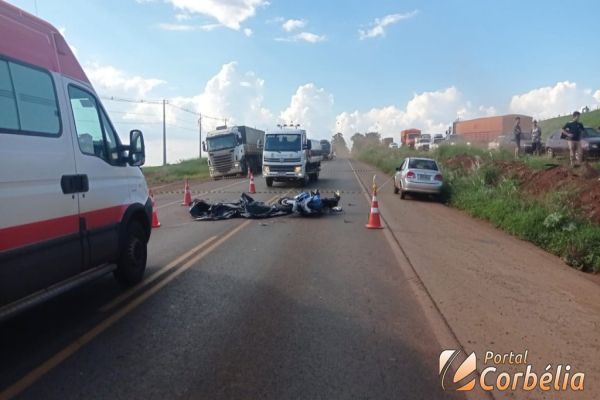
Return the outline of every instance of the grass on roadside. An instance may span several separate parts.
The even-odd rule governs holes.
[[[541,126],[544,138],[545,138],[554,132],[561,129],[565,124],[571,120],[571,115],[564,116],[540,121],[540,126]],[[581,114],[580,121],[583,124],[587,127],[599,128],[600,124],[600,110],[596,110]]]
[[[159,184],[165,184],[184,180],[185,178],[194,179],[198,179],[209,178],[207,159],[199,159],[184,160],[176,164],[169,164],[165,166],[145,167],[142,168],[143,173],[149,186],[153,186]]]
[[[464,210],[472,216],[490,221],[494,225],[522,239],[527,240],[560,257],[568,264],[577,268],[596,272],[600,271],[600,226],[585,220],[571,207],[568,193],[549,193],[543,198],[533,198],[520,191],[518,182],[504,176],[500,170],[488,161],[495,160],[514,161],[514,154],[509,151],[494,152],[467,146],[443,146],[433,152],[421,154],[411,149],[398,150],[385,148],[381,146],[373,146],[354,154],[355,157],[377,167],[387,173],[392,174],[405,157],[422,155],[435,158],[444,165],[449,159],[464,156],[476,158],[481,161],[479,168],[466,170],[456,166],[445,166],[444,171],[445,182],[443,195],[447,202],[454,207]],[[543,169],[550,160],[543,157],[526,156],[520,160],[532,169]]]

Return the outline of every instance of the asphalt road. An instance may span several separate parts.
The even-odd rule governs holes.
[[[287,217],[258,221],[195,222],[190,219],[178,193],[159,193],[156,197],[161,228],[153,230],[149,251],[148,281],[136,293],[124,292],[109,275],[34,309],[0,326],[0,397],[14,396],[25,399],[251,399],[412,399],[457,398],[441,389],[437,373],[440,346],[382,232],[364,229],[369,205],[347,159],[325,163],[320,181],[310,187],[341,190],[344,213],[316,218]],[[247,190],[247,181],[235,179],[193,185],[194,196],[216,201],[237,199],[242,190]],[[263,177],[256,177],[257,199],[268,200],[299,190],[281,183],[267,189]]]
[[[192,221],[181,201],[184,194],[170,186],[157,190],[157,206],[162,227],[153,231],[149,249],[149,263],[145,281],[135,289],[123,290],[109,275],[0,324],[0,399],[363,399],[460,399],[458,392],[441,390],[437,361],[442,350],[457,349],[478,354],[477,370],[482,371],[481,356],[487,352],[527,351],[534,370],[543,371],[546,365],[567,364],[587,375],[584,393],[542,391],[495,393],[495,398],[534,399],[597,399],[600,395],[599,339],[597,333],[600,322],[598,282],[565,265],[561,260],[447,206],[420,197],[401,200],[393,192],[389,177],[378,172],[379,199],[386,230],[365,230],[370,203],[364,188],[370,186],[375,171],[367,165],[342,159],[324,163],[320,182],[310,184],[328,196],[336,189],[342,192],[343,213],[316,218],[286,217],[265,220],[202,222]],[[193,196],[213,201],[235,201],[248,184],[246,179],[236,179],[192,184]],[[300,189],[280,183],[269,189],[258,175],[256,199],[268,201]],[[465,394],[471,398],[491,398],[480,390]],[[519,366],[506,367],[508,371],[519,371]]]

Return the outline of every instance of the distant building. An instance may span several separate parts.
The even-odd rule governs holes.
[[[462,137],[467,141],[471,143],[488,143],[494,140],[499,136],[509,136],[513,134],[513,129],[515,121],[515,117],[520,116],[521,120],[520,124],[523,134],[531,134],[533,117],[529,116],[516,114],[509,114],[508,115],[480,118],[468,120],[463,120],[454,122],[452,131],[455,134]]]

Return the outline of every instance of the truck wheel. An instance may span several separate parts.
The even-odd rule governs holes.
[[[247,176],[248,174],[248,165],[246,161],[244,160],[245,161],[241,161],[241,172],[242,176]]]
[[[266,184],[268,187],[272,187],[273,183],[273,178],[265,178]]]
[[[117,264],[117,268],[114,272],[115,278],[123,285],[130,286],[140,282],[143,278],[146,266],[147,256],[147,239],[146,234],[140,223],[136,221],[131,221],[128,227],[124,245]]]

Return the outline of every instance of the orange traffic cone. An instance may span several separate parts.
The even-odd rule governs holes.
[[[161,226],[161,223],[159,222],[156,208],[155,201],[153,195],[153,193],[150,189],[149,194],[151,200],[152,212],[152,222],[151,227],[153,228],[157,228]]]
[[[183,201],[181,205],[184,206],[190,206],[192,202],[192,198],[188,180],[186,177],[185,183],[184,196]]]
[[[375,183],[375,175],[373,178],[373,193],[371,207],[369,215],[369,220],[366,226],[369,229],[384,229],[381,223],[379,210],[378,203],[376,196],[377,192],[377,187]]]
[[[254,181],[253,174],[251,170],[249,170],[250,181],[249,184],[249,190],[248,190],[250,194],[252,194],[256,193],[256,190]]]

